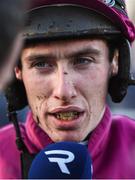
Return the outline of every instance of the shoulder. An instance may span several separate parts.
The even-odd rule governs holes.
[[[16,146],[15,142],[16,140],[16,134],[14,126],[11,124],[5,126],[1,128],[0,129],[0,142],[1,150],[8,147],[12,146]],[[20,124],[21,130],[23,133],[24,135],[25,129],[23,124],[22,124]]]
[[[20,169],[20,153],[16,146],[16,135],[15,130],[13,126],[14,125],[8,125],[0,129],[0,178],[5,179],[13,178],[13,179],[22,177],[19,175],[21,174]]]
[[[1,128],[0,129],[0,143],[4,141],[15,137],[15,131],[13,125],[7,125]]]
[[[123,127],[128,128],[135,128],[135,119],[133,119],[127,116],[123,115],[113,115],[112,118],[113,121],[112,122],[114,126],[117,125],[115,126],[120,125]]]
[[[129,138],[135,138],[135,120],[129,117],[122,115],[114,115],[112,116],[112,120],[111,131],[112,131],[118,134],[120,134],[120,136],[123,136]]]

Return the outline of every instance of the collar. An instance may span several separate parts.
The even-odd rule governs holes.
[[[108,138],[109,131],[111,126],[112,119],[112,115],[110,110],[108,106],[106,106],[105,111],[101,120],[97,127],[93,130],[89,138],[88,143],[88,149],[93,159],[100,153],[102,152],[104,145],[105,147],[106,140],[104,140]]]
[[[35,153],[39,152],[42,149],[53,142],[50,138],[37,124],[33,119],[33,116],[31,111],[30,111],[27,116],[26,123],[25,122],[26,131],[28,138],[28,139],[32,142],[28,144],[29,150],[30,152]],[[31,147],[30,145],[31,143]]]

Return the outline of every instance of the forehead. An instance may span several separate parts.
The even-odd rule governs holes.
[[[24,48],[23,52],[27,50],[28,51],[40,53],[40,52],[44,51],[44,53],[52,53],[58,51],[60,51],[64,53],[70,53],[79,51],[87,49],[94,49],[101,50],[105,48],[107,49],[107,44],[106,40],[97,38],[93,39],[92,38],[88,39],[75,39],[65,40],[47,41],[42,41],[30,42],[24,46]]]

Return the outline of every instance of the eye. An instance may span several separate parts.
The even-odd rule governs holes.
[[[31,65],[31,67],[36,69],[37,70],[41,72],[49,72],[53,70],[54,68],[54,63],[51,62],[53,61],[43,60],[35,60]]]
[[[53,66],[54,68],[54,63],[52,59],[47,57],[43,55],[33,55],[32,57],[31,55],[29,59],[28,59],[30,62],[30,67],[33,68],[40,70],[47,70],[52,68]]]
[[[54,66],[50,63],[46,62],[38,62],[34,64],[34,67],[39,68],[50,68]]]
[[[74,61],[74,65],[77,66],[82,66],[87,65],[93,62],[93,59],[90,57],[77,57]]]

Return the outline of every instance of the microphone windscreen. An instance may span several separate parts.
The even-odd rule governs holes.
[[[29,179],[91,179],[92,175],[92,165],[90,156],[86,147],[86,146],[73,142],[58,142],[60,143],[55,143],[48,146],[39,152],[33,161],[30,168],[28,176]]]

